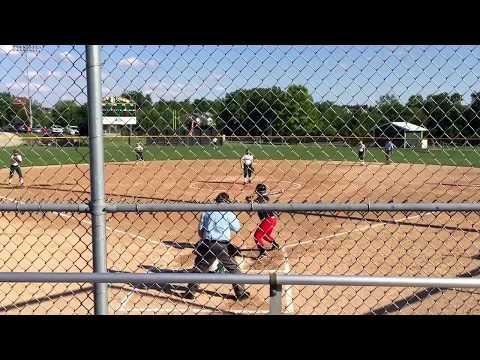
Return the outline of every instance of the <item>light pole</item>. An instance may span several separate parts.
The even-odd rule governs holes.
[[[19,52],[23,54],[26,54],[27,64],[27,95],[29,107],[29,122],[30,132],[33,128],[33,118],[31,102],[30,93],[30,79],[29,75],[31,63],[30,64],[30,59],[28,55],[30,53],[39,54],[37,53],[41,51],[42,47],[43,46],[37,45],[14,45],[14,49]]]

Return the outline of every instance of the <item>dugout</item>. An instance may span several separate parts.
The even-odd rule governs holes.
[[[425,128],[408,122],[391,122],[378,126],[376,126],[374,130],[374,134],[376,142],[379,146],[383,147],[389,139],[399,148],[427,148],[427,143],[424,137],[429,130]]]

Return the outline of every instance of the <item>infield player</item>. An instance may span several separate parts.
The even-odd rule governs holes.
[[[365,158],[366,147],[365,145],[361,140],[358,146],[358,153],[359,159],[362,165],[365,165],[364,156]]]
[[[260,220],[260,224],[254,234],[254,237],[259,253],[257,260],[261,260],[267,256],[267,251],[275,249],[279,249],[279,245],[275,240],[273,233],[277,224],[278,214],[272,211],[258,211],[258,215]],[[283,190],[275,193],[269,193],[267,186],[261,183],[256,186],[254,197],[252,196],[247,196],[246,199],[249,202],[266,203],[270,200],[269,196],[283,193]]]
[[[254,171],[253,164],[254,160],[254,156],[252,155],[248,149],[247,149],[241,159],[242,165],[243,167],[244,185],[248,184],[246,183],[251,183],[252,174]]]
[[[136,161],[144,161],[144,149],[141,143],[140,142],[135,146],[134,150],[136,154]]]
[[[24,180],[23,175],[21,169],[21,164],[23,160],[21,155],[19,151],[18,150],[14,150],[10,158],[10,171],[9,176],[8,183],[11,184],[11,181],[15,172],[18,174],[20,181],[20,185],[23,186],[24,184]]]

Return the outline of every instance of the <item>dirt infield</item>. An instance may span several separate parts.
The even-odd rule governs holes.
[[[256,214],[241,213],[239,217],[244,226],[232,241],[242,249],[242,256],[237,258],[243,272],[251,273],[275,272],[305,274],[427,276],[474,276],[480,272],[479,240],[480,221],[478,213],[312,214],[280,214],[277,239],[282,248],[260,263],[252,259],[256,254],[252,237],[258,219]],[[243,186],[238,161],[221,160],[193,161],[149,161],[143,164],[128,163],[108,164],[106,168],[106,193],[108,201],[122,202],[209,201],[220,191],[228,191],[237,201],[243,201],[258,182],[265,182],[274,190],[286,190],[274,201],[371,202],[478,202],[480,197],[480,169],[476,168],[398,164],[391,165],[309,161],[258,161],[254,183]],[[91,271],[90,219],[86,214],[22,214],[4,213],[0,218],[0,271]],[[187,271],[193,264],[192,248],[195,241],[199,214],[169,213],[165,214],[114,214],[108,216],[108,268],[113,271],[143,272],[150,271]],[[422,289],[330,287],[295,287],[285,287],[283,296],[284,312],[297,314],[378,313],[480,313],[480,294],[473,291]],[[157,314],[262,313],[268,311],[268,287],[249,286],[252,298],[246,302],[235,303],[230,286],[207,285],[194,301],[186,301],[177,294],[184,284],[162,287],[133,287],[127,284],[110,288],[110,314]],[[93,309],[92,289],[90,284],[2,284],[0,288],[0,311],[11,313],[86,313]],[[24,168],[27,186],[23,189],[0,184],[0,201],[36,201],[87,202],[89,197],[89,173],[87,164]],[[7,170],[1,170],[0,176],[7,177]]]

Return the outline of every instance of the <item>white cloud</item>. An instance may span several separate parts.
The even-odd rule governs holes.
[[[153,59],[152,59],[148,61],[147,64],[148,67],[158,67],[160,65],[158,61]]]
[[[14,46],[12,45],[0,45],[0,51],[1,51],[9,55],[20,55],[20,52],[16,50]]]
[[[11,91],[14,90],[14,91],[23,90],[27,88],[27,83],[24,81],[17,81],[15,82],[10,82],[6,84],[6,88]]]
[[[46,84],[32,83],[32,87],[38,92],[47,92],[51,90],[51,88],[47,85]]]
[[[218,73],[214,73],[213,75],[214,79],[218,81],[219,80],[221,80],[224,76],[224,74]]]
[[[346,62],[341,62],[337,65],[344,70],[347,70],[351,68],[351,64],[345,63]]]
[[[16,91],[21,93],[16,95],[19,95],[26,96],[27,92],[27,82],[23,81],[17,81],[13,82],[10,82],[6,84],[6,88],[10,91]],[[33,95],[38,92],[45,93],[43,92],[48,92],[52,90],[49,86],[43,83],[30,82],[30,89],[31,95]]]
[[[28,70],[30,71],[26,72],[26,74],[30,79],[36,77],[38,74],[38,72],[34,70]]]
[[[58,70],[53,70],[55,71],[47,70],[46,73],[45,77],[59,78],[63,77],[66,74],[62,71]]]
[[[123,66],[138,67],[142,66],[144,65],[142,61],[134,57],[129,57],[121,60],[120,59],[119,65]]]
[[[73,62],[75,58],[76,57],[69,52],[65,51],[63,52],[61,52],[58,54],[60,59],[63,60],[68,60]]]

